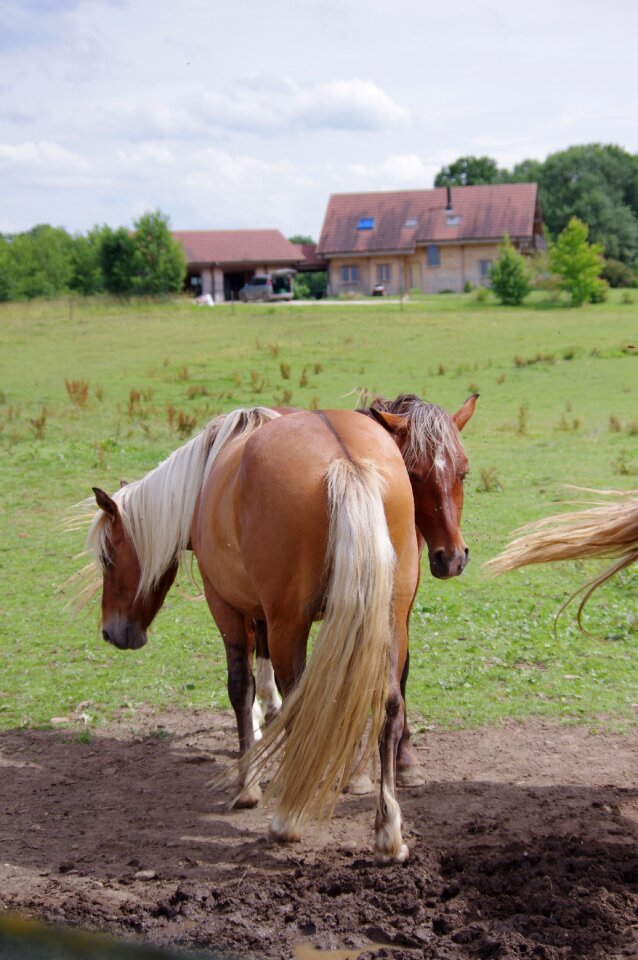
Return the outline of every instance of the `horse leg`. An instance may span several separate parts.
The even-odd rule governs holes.
[[[255,694],[255,682],[252,670],[252,659],[253,647],[247,635],[245,618],[221,598],[204,578],[204,588],[208,604],[222,636],[225,648],[227,663],[229,699],[235,713],[238,732],[240,756],[244,756],[255,743],[252,710]],[[245,808],[254,807],[261,798],[261,790],[258,783],[250,783],[251,772],[248,768],[241,776],[239,787],[239,794],[233,803],[234,807]]]
[[[409,855],[407,846],[403,843],[401,831],[401,814],[399,805],[396,799],[396,760],[399,743],[404,726],[405,709],[399,683],[392,683],[386,702],[386,721],[381,735],[379,747],[381,764],[381,771],[375,823],[375,851],[374,856],[376,864],[386,864],[405,861]]]
[[[257,683],[256,690],[256,696],[260,703],[265,715],[265,724],[271,722],[279,713],[282,701],[276,686],[274,671],[270,660],[266,621],[254,620],[253,625],[255,638],[256,670]]]
[[[426,782],[422,769],[410,741],[410,733],[407,720],[406,697],[406,689],[409,670],[409,651],[408,651],[400,682],[400,686],[404,707],[404,719],[403,730],[399,741],[397,757],[397,785],[403,787],[421,786]]]
[[[269,650],[273,670],[284,699],[294,688],[305,669],[307,639],[311,623],[305,618],[295,623],[293,618],[287,617],[276,621],[269,618],[267,631]],[[302,838],[298,823],[285,819],[276,807],[271,820],[270,834],[273,839],[282,843],[298,842]]]

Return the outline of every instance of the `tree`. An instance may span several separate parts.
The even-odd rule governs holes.
[[[434,187],[451,186],[462,186],[482,184],[490,184],[500,182],[501,174],[495,160],[487,156],[478,157],[472,156],[460,157],[448,166],[442,168],[435,176]]]
[[[543,216],[551,234],[556,237],[574,215],[589,226],[592,240],[602,244],[606,255],[632,265],[638,255],[638,158],[613,145],[588,144],[569,148],[549,156],[542,165],[539,178]]]
[[[101,292],[104,288],[104,279],[101,258],[101,232],[99,228],[95,228],[85,236],[79,234],[73,238],[72,259],[72,274],[70,284],[71,288],[87,296]]]
[[[129,231],[122,227],[114,230],[107,225],[98,230],[100,257],[100,262],[105,290],[109,293],[119,296],[128,296],[132,294],[134,289],[134,264],[135,246]]]
[[[146,295],[159,296],[181,291],[186,273],[186,256],[180,244],[171,237],[168,225],[168,217],[157,210],[142,215],[134,224],[134,270],[133,285],[135,292]]]
[[[569,293],[572,306],[580,306],[586,300],[597,297],[601,290],[600,274],[602,267],[602,245],[588,243],[589,230],[586,224],[577,218],[572,216],[567,226],[561,233],[556,242],[550,249],[549,260],[551,269],[561,277],[561,288]]]
[[[41,224],[26,232],[18,234],[13,237],[9,246],[12,281],[12,298],[29,299],[41,296],[55,296],[68,290],[72,272],[71,254],[73,241],[69,234],[62,228],[54,228],[47,224]]]
[[[529,274],[523,257],[513,246],[507,233],[500,249],[500,254],[490,271],[491,286],[500,302],[506,305],[519,305],[530,291]]]
[[[0,301],[7,301],[13,299],[15,282],[14,277],[14,267],[10,244],[4,236],[0,235]]]
[[[298,245],[311,245],[315,244],[314,239],[308,235],[296,234],[288,238],[291,243]]]

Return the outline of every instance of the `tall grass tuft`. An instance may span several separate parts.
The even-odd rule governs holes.
[[[89,383],[86,379],[70,380],[65,378],[65,386],[69,397],[72,403],[81,409],[85,408],[88,400],[89,388]]]

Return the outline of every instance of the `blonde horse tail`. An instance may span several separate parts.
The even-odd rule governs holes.
[[[498,555],[485,565],[488,572],[497,575],[531,564],[574,559],[607,558],[615,561],[604,571],[577,591],[561,609],[560,613],[574,597],[584,593],[579,607],[578,620],[580,624],[582,610],[594,591],[617,573],[638,561],[638,499],[627,499],[628,494],[614,494],[618,500],[587,509],[549,517],[518,530],[518,536]],[[608,491],[588,491],[595,493],[609,495]]]
[[[383,482],[374,464],[343,459],[332,462],[326,475],[329,520],[324,617],[309,664],[294,691],[288,697],[277,720],[266,731],[263,739],[242,761],[254,781],[268,762],[283,753],[268,792],[277,797],[277,808],[271,831],[282,839],[297,839],[302,823],[309,817],[328,818],[352,771],[369,716],[371,721],[367,750],[375,749],[384,723],[390,659],[395,555],[388,529],[383,502]]]

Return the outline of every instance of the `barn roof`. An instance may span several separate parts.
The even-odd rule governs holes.
[[[183,247],[190,264],[240,264],[254,263],[259,264],[294,263],[304,258],[297,246],[288,241],[279,230],[271,229],[256,229],[254,230],[218,230],[172,231],[172,235]]]
[[[330,198],[317,251],[321,255],[387,252],[411,253],[418,244],[501,240],[506,232],[513,238],[529,238],[542,229],[537,185],[533,183],[486,185],[451,188],[451,211],[447,209],[448,197],[447,187],[422,190],[365,193],[335,194]]]

